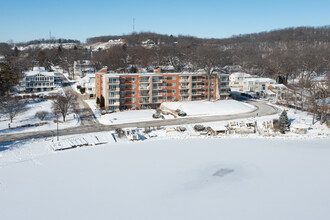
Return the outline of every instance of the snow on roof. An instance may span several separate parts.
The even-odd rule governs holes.
[[[233,73],[229,76],[236,77],[243,77],[247,78],[251,77],[251,75],[243,72],[236,72],[234,73]]]
[[[275,80],[268,78],[248,78],[244,80],[247,80],[245,81],[252,82],[258,82],[256,81],[261,82],[266,82],[275,81]]]
[[[215,131],[224,131],[228,130],[226,126],[222,124],[218,123],[204,123],[206,124],[202,124],[206,127],[210,127]]]
[[[33,76],[39,74],[46,76],[54,76],[54,72],[50,72],[46,71],[44,67],[34,67],[32,71],[25,72],[24,75],[27,76]]]
[[[107,72],[107,73],[98,72],[98,73],[104,75],[102,76],[111,77],[117,76],[117,77],[125,75],[130,75],[147,76],[155,76],[172,75],[181,75],[185,76],[185,75],[189,76],[192,75],[196,75],[207,74],[204,72],[205,73],[197,72],[185,72],[163,73],[152,73],[148,72],[130,73],[111,73]],[[217,73],[215,72],[211,74],[222,75],[229,75],[226,73]]]

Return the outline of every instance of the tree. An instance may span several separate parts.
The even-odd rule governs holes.
[[[35,117],[41,120],[42,122],[48,114],[48,112],[46,111],[38,111],[37,113],[36,111]]]
[[[8,62],[6,63],[0,63],[0,96],[6,96],[13,86],[17,85],[18,81],[20,77],[20,73],[19,70],[18,70],[9,63]]]
[[[26,106],[26,102],[24,100],[20,99],[17,97],[9,96],[5,96],[7,97],[0,97],[0,112],[4,114],[8,115],[9,118],[11,123],[13,122],[14,117],[15,117],[20,113],[24,111]]]
[[[281,133],[285,133],[286,130],[289,129],[289,121],[286,110],[283,110],[279,118],[279,128],[281,132]]]
[[[103,96],[101,94],[100,104],[100,108],[104,108],[105,104],[105,101]]]
[[[73,101],[75,98],[74,94],[69,93],[65,96],[61,94],[58,94],[53,101],[52,105],[54,114],[57,115],[57,114],[61,114],[64,122],[65,122],[65,119],[68,112],[73,105]]]

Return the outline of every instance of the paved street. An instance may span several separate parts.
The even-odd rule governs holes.
[[[85,103],[81,94],[74,91],[71,86],[69,81],[62,75],[64,74],[55,74],[60,78],[61,78],[62,83],[65,93],[72,92],[76,97],[76,98],[73,104],[74,110],[76,114],[78,114],[81,121],[81,125],[83,126],[90,125],[94,125],[99,124],[97,120],[95,120],[92,110],[91,110],[86,102]]]
[[[64,129],[59,130],[59,136],[88,133],[92,132],[109,131],[113,130],[117,128],[134,127],[138,127],[142,128],[151,126],[152,127],[160,126],[177,125],[190,124],[210,122],[231,120],[236,119],[253,117],[271,115],[278,113],[277,109],[271,106],[266,104],[265,102],[248,100],[249,101],[244,101],[257,107],[255,111],[248,113],[239,114],[231,115],[221,115],[217,116],[215,115],[211,116],[191,117],[172,119],[157,120],[153,120],[141,122],[127,123],[115,125],[102,125],[95,121],[93,116],[86,114],[93,114],[86,110],[82,110],[77,114],[82,114],[83,119],[82,122],[84,121],[81,126],[72,128]],[[0,135],[0,142],[8,142],[12,141],[28,139],[32,138],[51,137],[56,136],[56,130],[46,130],[48,131],[29,132],[16,134],[12,134]]]

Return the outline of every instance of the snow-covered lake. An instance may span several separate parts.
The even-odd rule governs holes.
[[[138,219],[149,220],[162,219],[166,220],[199,219],[230,219],[274,220],[283,219],[330,219],[330,171],[330,150],[329,137],[304,140],[253,138],[200,138],[168,140],[152,139],[140,142],[124,142],[94,147],[87,147],[55,153],[48,148],[50,141],[38,140],[19,142],[10,146],[0,146],[0,195],[1,219],[81,219],[120,219],[124,220]]]

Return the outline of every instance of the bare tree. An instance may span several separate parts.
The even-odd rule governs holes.
[[[0,98],[0,110],[3,114],[7,115],[10,120],[11,124],[12,123],[14,118],[20,113],[24,111],[26,106],[26,102],[22,99],[20,99],[16,97],[11,96],[8,96]]]
[[[38,111],[37,113],[36,111],[35,117],[41,120],[42,122],[48,114],[48,112],[46,111]]]
[[[59,93],[53,101],[53,106],[52,104],[54,114],[56,115],[61,114],[64,122],[66,117],[66,116],[68,112],[73,105],[73,101],[75,96],[72,94],[70,93],[65,96]]]

